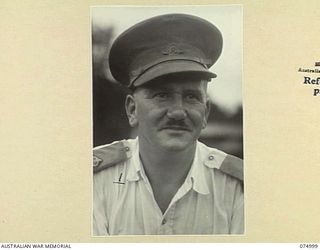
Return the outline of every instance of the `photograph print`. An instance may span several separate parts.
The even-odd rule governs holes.
[[[92,209],[92,236],[135,235],[243,235],[245,231],[244,177],[242,83],[242,5],[220,5],[190,6],[91,6],[92,77],[93,139]]]

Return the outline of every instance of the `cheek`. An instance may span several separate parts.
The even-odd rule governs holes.
[[[167,109],[166,107],[159,107],[159,105],[156,105],[152,102],[146,102],[142,103],[139,103],[137,106],[137,117],[139,121],[140,125],[142,125],[142,123],[153,123],[157,122],[163,118],[166,115]]]
[[[191,108],[188,113],[190,118],[195,125],[197,125],[201,126],[203,121],[205,120],[206,114],[206,109],[205,105],[201,105],[201,106]]]
[[[149,123],[150,124],[156,124],[160,122],[165,118],[167,113],[171,106],[170,104],[166,103],[155,103],[151,101],[145,100],[137,103],[137,118],[140,126],[144,126],[144,123],[147,127]],[[194,125],[199,127],[202,126],[205,119],[206,108],[206,104],[201,104],[195,105],[185,104],[184,107],[188,114],[188,118]]]

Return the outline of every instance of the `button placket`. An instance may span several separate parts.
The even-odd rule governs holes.
[[[167,230],[166,227],[167,229],[166,223],[167,225],[167,218],[166,220],[165,216],[163,216],[159,226],[158,233],[158,234],[163,235],[167,234]]]
[[[178,200],[172,207],[170,211],[170,214],[168,215],[169,221],[168,226],[170,229],[170,234],[171,234],[175,233],[173,231],[174,227],[173,229],[174,225],[174,219],[175,209],[177,205]]]
[[[161,223],[161,229],[164,231],[161,231],[165,234],[172,234],[173,232],[173,220],[174,212],[176,205],[177,204],[173,204],[167,212],[165,213]]]

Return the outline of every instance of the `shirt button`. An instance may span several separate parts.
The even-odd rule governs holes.
[[[167,220],[166,222],[166,219],[163,219],[162,221],[162,225],[166,224]]]
[[[129,147],[125,147],[125,150],[128,151],[131,149]]]
[[[211,154],[208,158],[210,159],[208,160],[213,160],[214,158],[213,154],[212,156]]]

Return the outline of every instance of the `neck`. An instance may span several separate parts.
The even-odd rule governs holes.
[[[196,142],[184,150],[180,151],[171,151],[162,149],[150,144],[139,138],[139,146],[140,158],[143,164],[144,169],[149,180],[152,185],[158,183],[166,183],[168,184],[173,183],[181,185],[184,181],[191,167],[194,158],[196,146]]]

